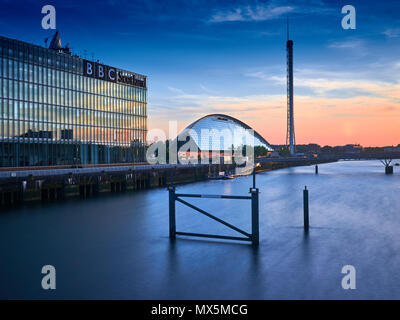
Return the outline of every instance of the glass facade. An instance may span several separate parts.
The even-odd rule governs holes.
[[[134,74],[134,78],[141,79],[140,85],[112,82],[84,76],[83,67],[84,60],[80,57],[11,39],[0,37],[0,167],[68,165],[137,162],[144,161],[145,153],[144,143],[147,130],[147,92],[145,76]],[[128,71],[117,70],[127,74]]]
[[[184,129],[180,134],[182,140],[186,141],[186,136],[190,136],[190,137],[201,151],[212,151],[234,149],[244,145],[248,145],[252,147],[261,146],[269,151],[273,151],[273,149],[265,139],[255,131],[247,125],[239,120],[227,115],[221,114],[211,114],[197,120]]]

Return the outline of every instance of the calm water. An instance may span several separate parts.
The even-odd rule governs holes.
[[[190,299],[198,298],[223,299],[298,299],[339,298],[344,299],[379,298],[400,299],[400,168],[395,166],[395,174],[391,176],[384,175],[384,167],[377,161],[345,162],[320,165],[320,175],[314,175],[314,166],[283,169],[257,175],[257,183],[260,188],[260,245],[257,250],[247,244],[208,240],[179,239],[171,243],[168,237],[168,195],[166,189],[157,189],[119,195],[113,195],[82,201],[76,200],[0,212],[0,298],[65,298]],[[250,230],[250,205],[248,201],[238,200],[195,199],[191,202],[244,229]],[[183,231],[217,233],[235,235],[229,229],[177,203],[177,229]],[[189,192],[213,194],[247,194],[252,177],[243,177],[232,180],[203,182],[178,187],[178,192]],[[54,265],[57,271],[57,289],[53,291],[41,290],[41,267],[48,264]],[[357,290],[343,290],[341,286],[341,267],[348,264],[354,265],[357,271]],[[306,184],[310,192],[310,233],[305,237],[302,227],[302,190]]]

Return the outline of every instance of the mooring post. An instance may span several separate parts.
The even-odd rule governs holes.
[[[171,166],[170,171],[170,186],[172,186],[173,188],[174,184],[174,178],[173,173],[173,169]]]
[[[393,174],[393,166],[389,165],[386,165],[385,168],[385,174]]]
[[[251,194],[251,198],[252,218],[252,244],[256,246],[259,244],[259,189],[257,188],[251,188],[250,190]]]
[[[253,187],[251,188],[255,189],[256,187],[256,165],[254,164],[252,176],[253,176]]]
[[[168,187],[169,193],[169,235],[170,239],[176,239],[176,203],[175,188],[174,186],[170,186]]]
[[[315,167],[315,174],[318,174],[318,164],[316,164]]]
[[[393,174],[393,166],[391,165],[392,159],[383,159],[385,160],[380,160],[385,167],[385,174]]]
[[[303,198],[304,216],[304,229],[307,233],[309,229],[309,200],[307,187],[305,185],[305,189],[303,191]]]

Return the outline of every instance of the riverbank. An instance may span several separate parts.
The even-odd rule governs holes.
[[[212,177],[218,176],[219,172],[232,173],[236,170],[233,164],[215,164],[207,165],[199,164],[197,165],[152,165],[120,166],[88,168],[68,168],[40,170],[30,170],[24,169],[7,172],[0,172],[0,207],[15,206],[15,205],[42,202],[51,202],[74,198],[84,199],[109,193],[117,193],[165,187],[173,180],[174,184],[183,184],[206,180]],[[256,172],[261,172],[296,166],[327,162],[322,160],[313,159],[308,161],[293,160],[292,162],[281,162],[277,161],[261,163]]]

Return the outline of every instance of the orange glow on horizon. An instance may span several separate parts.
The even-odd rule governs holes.
[[[397,146],[400,142],[400,85],[385,85],[363,84],[362,88],[367,88],[375,94],[368,96],[360,96],[352,98],[324,98],[304,96],[295,96],[294,105],[296,144],[316,143],[322,146],[327,145],[335,146],[350,144],[360,144],[365,147],[380,146]],[[259,133],[271,144],[284,144],[286,139],[286,96],[260,96],[226,99],[222,103],[220,98],[210,102],[211,98],[204,102],[204,108],[199,108],[178,121],[179,131],[202,116],[211,113],[224,113],[239,119],[247,124]],[[159,128],[168,133],[168,120],[175,120],[171,114],[161,116],[150,113],[149,122],[149,129]],[[206,112],[209,105],[210,112]],[[148,109],[151,110],[151,103]]]

